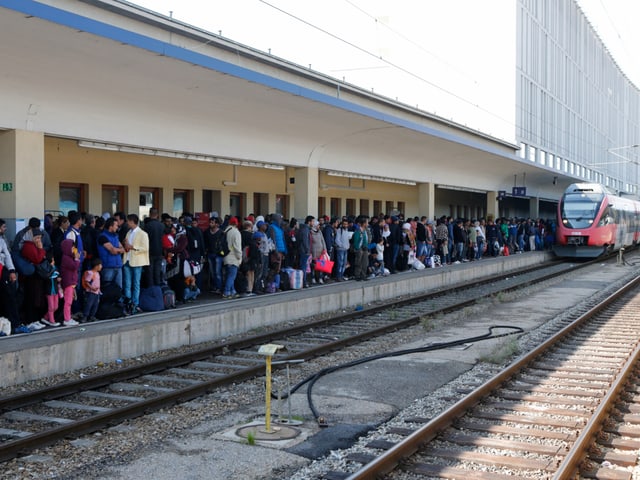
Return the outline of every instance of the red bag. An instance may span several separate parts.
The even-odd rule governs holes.
[[[328,255],[323,255],[315,261],[314,269],[327,274],[331,274],[334,264],[334,262],[329,259]]]
[[[508,256],[510,255],[508,246],[506,244],[503,248],[503,256]]]

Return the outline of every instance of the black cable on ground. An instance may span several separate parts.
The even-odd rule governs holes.
[[[514,326],[505,326],[498,325],[489,327],[488,332],[485,334],[452,341],[432,344],[422,347],[383,353],[374,355],[336,366],[328,367],[305,379],[297,384],[284,396],[280,395],[279,397],[272,393],[272,397],[282,399],[287,398],[308,382],[307,391],[307,396],[309,407],[316,420],[320,426],[327,426],[326,422],[317,411],[313,403],[312,396],[312,389],[317,380],[326,375],[333,372],[383,358],[388,358],[415,353],[419,353],[442,349],[465,344],[470,342],[474,342],[499,338],[525,332],[522,328]],[[496,335],[492,334],[494,329],[509,329],[513,331]]]

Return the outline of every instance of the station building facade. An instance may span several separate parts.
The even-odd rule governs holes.
[[[519,155],[532,163],[571,177],[577,181],[599,183],[626,194],[638,195],[640,155],[640,91],[620,69],[576,2],[572,0],[518,0],[516,107]]]
[[[552,217],[564,185],[588,177],[586,163],[596,157],[583,158],[531,127],[518,128],[518,143],[501,140],[226,39],[117,0],[80,1],[76,0],[0,0],[0,51],[8,72],[0,77],[0,96],[5,107],[0,112],[0,214],[16,230],[28,217],[77,209],[97,214],[121,210],[144,216],[152,205],[176,216],[185,211],[240,215],[278,213],[286,216],[400,213],[412,215],[467,217],[498,216]],[[543,24],[532,2],[518,1],[518,35],[526,24]],[[536,111],[540,104],[533,96],[524,103],[518,91],[518,108],[535,110],[529,117],[519,116],[521,125],[533,119],[545,125],[552,121]],[[535,78],[526,61],[530,44],[518,42],[519,84]],[[526,195],[513,195],[514,176],[527,179]],[[572,0],[561,0],[564,15],[580,15]],[[627,85],[627,95],[637,99],[637,92]],[[619,117],[621,122],[634,121],[632,114]],[[604,47],[588,41],[584,48]],[[565,160],[581,167],[565,168]],[[619,139],[609,132],[610,143]]]

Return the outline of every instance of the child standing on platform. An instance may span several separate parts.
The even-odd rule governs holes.
[[[47,304],[48,310],[41,322],[46,325],[54,327],[61,325],[55,321],[55,313],[59,306],[59,298],[63,297],[63,293],[60,284],[61,281],[60,274],[56,268],[54,260],[52,258],[51,263],[53,270],[47,283],[46,292]]]
[[[83,275],[82,284],[85,296],[85,300],[83,312],[83,318],[81,322],[89,321],[91,322],[96,320],[95,316],[98,308],[101,293],[100,274],[102,267],[101,259],[97,257],[92,259],[91,270],[87,270]]]

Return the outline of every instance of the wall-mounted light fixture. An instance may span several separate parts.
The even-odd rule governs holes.
[[[327,175],[331,176],[367,180],[398,184],[414,186],[416,185],[416,181],[411,181],[399,179],[384,177],[368,175],[335,171],[327,171]]]

